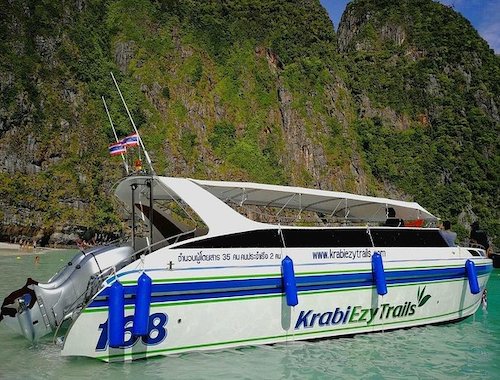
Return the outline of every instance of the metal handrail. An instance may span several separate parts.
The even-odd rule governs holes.
[[[139,254],[142,253],[148,254],[145,252],[151,253],[155,251],[157,249],[151,249],[154,247],[162,244],[171,240],[175,239],[176,240],[171,243],[167,244],[167,246],[171,245],[178,242],[180,237],[190,234],[194,234],[197,229],[195,228],[192,230],[183,232],[176,235],[171,236],[149,245],[135,252],[134,252],[133,256],[137,257],[141,255]]]

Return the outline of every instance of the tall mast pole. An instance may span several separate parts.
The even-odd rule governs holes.
[[[112,129],[117,143],[119,140],[110,115],[104,96],[102,96],[102,99],[107,115]],[[126,171],[127,175],[129,174],[129,170],[127,162],[123,153],[121,153],[121,155]]]
[[[135,124],[133,120],[127,105],[124,99],[120,89],[112,72],[110,72],[112,78],[123,103],[127,112],[129,118],[136,134],[137,134],[138,138],[138,140],[144,152],[147,161],[151,171],[153,175],[157,175],[156,174],[152,165],[152,163],[148,153],[145,147]]]

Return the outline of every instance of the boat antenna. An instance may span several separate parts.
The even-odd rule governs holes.
[[[119,141],[119,140],[110,115],[104,96],[101,97],[105,108],[109,121],[115,137],[117,144]],[[129,170],[127,162],[123,153],[121,153],[121,155],[124,165],[127,175],[129,175]]]
[[[152,174],[156,176],[156,173],[153,168],[151,160],[147,151],[145,147],[135,124],[123,96],[121,91],[114,76],[112,72],[110,72],[111,76],[119,94],[122,101],[127,112],[129,118],[136,134],[137,134],[140,145],[143,150]]]

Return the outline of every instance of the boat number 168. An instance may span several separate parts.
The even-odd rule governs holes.
[[[167,337],[167,330],[165,327],[168,321],[168,316],[163,313],[156,313],[149,316],[149,330],[147,335],[143,336],[134,336],[132,332],[133,319],[133,315],[125,317],[124,329],[125,335],[123,348],[132,347],[140,338],[143,344],[148,345],[155,345],[160,343]],[[96,351],[105,350],[108,345],[108,319],[106,321],[98,326],[101,333],[96,346]]]

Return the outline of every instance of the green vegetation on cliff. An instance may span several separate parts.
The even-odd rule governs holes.
[[[464,224],[476,215],[486,224],[491,235],[498,235],[498,147],[499,61],[466,20],[448,8],[428,0],[392,2],[360,0],[352,2],[344,16],[337,35],[319,0],[178,1],[174,0],[89,0],[70,4],[57,0],[2,2],[0,32],[0,196],[4,226],[21,225],[49,231],[67,226],[114,231],[121,229],[109,193],[114,182],[123,174],[119,158],[109,158],[105,147],[114,139],[100,100],[105,96],[120,137],[132,130],[108,73],[114,71],[159,174],[283,183],[381,195],[412,197],[439,215]]]
[[[446,6],[426,0],[400,1],[380,1],[358,0],[349,5],[339,32],[339,41],[350,75],[349,86],[358,97],[360,106],[358,128],[367,160],[375,177],[392,184],[445,218],[450,218],[465,236],[464,226],[477,217],[493,234],[497,234],[500,226],[498,213],[500,160],[498,155],[500,128],[500,119],[496,105],[500,104],[500,59],[492,52],[466,19]]]

